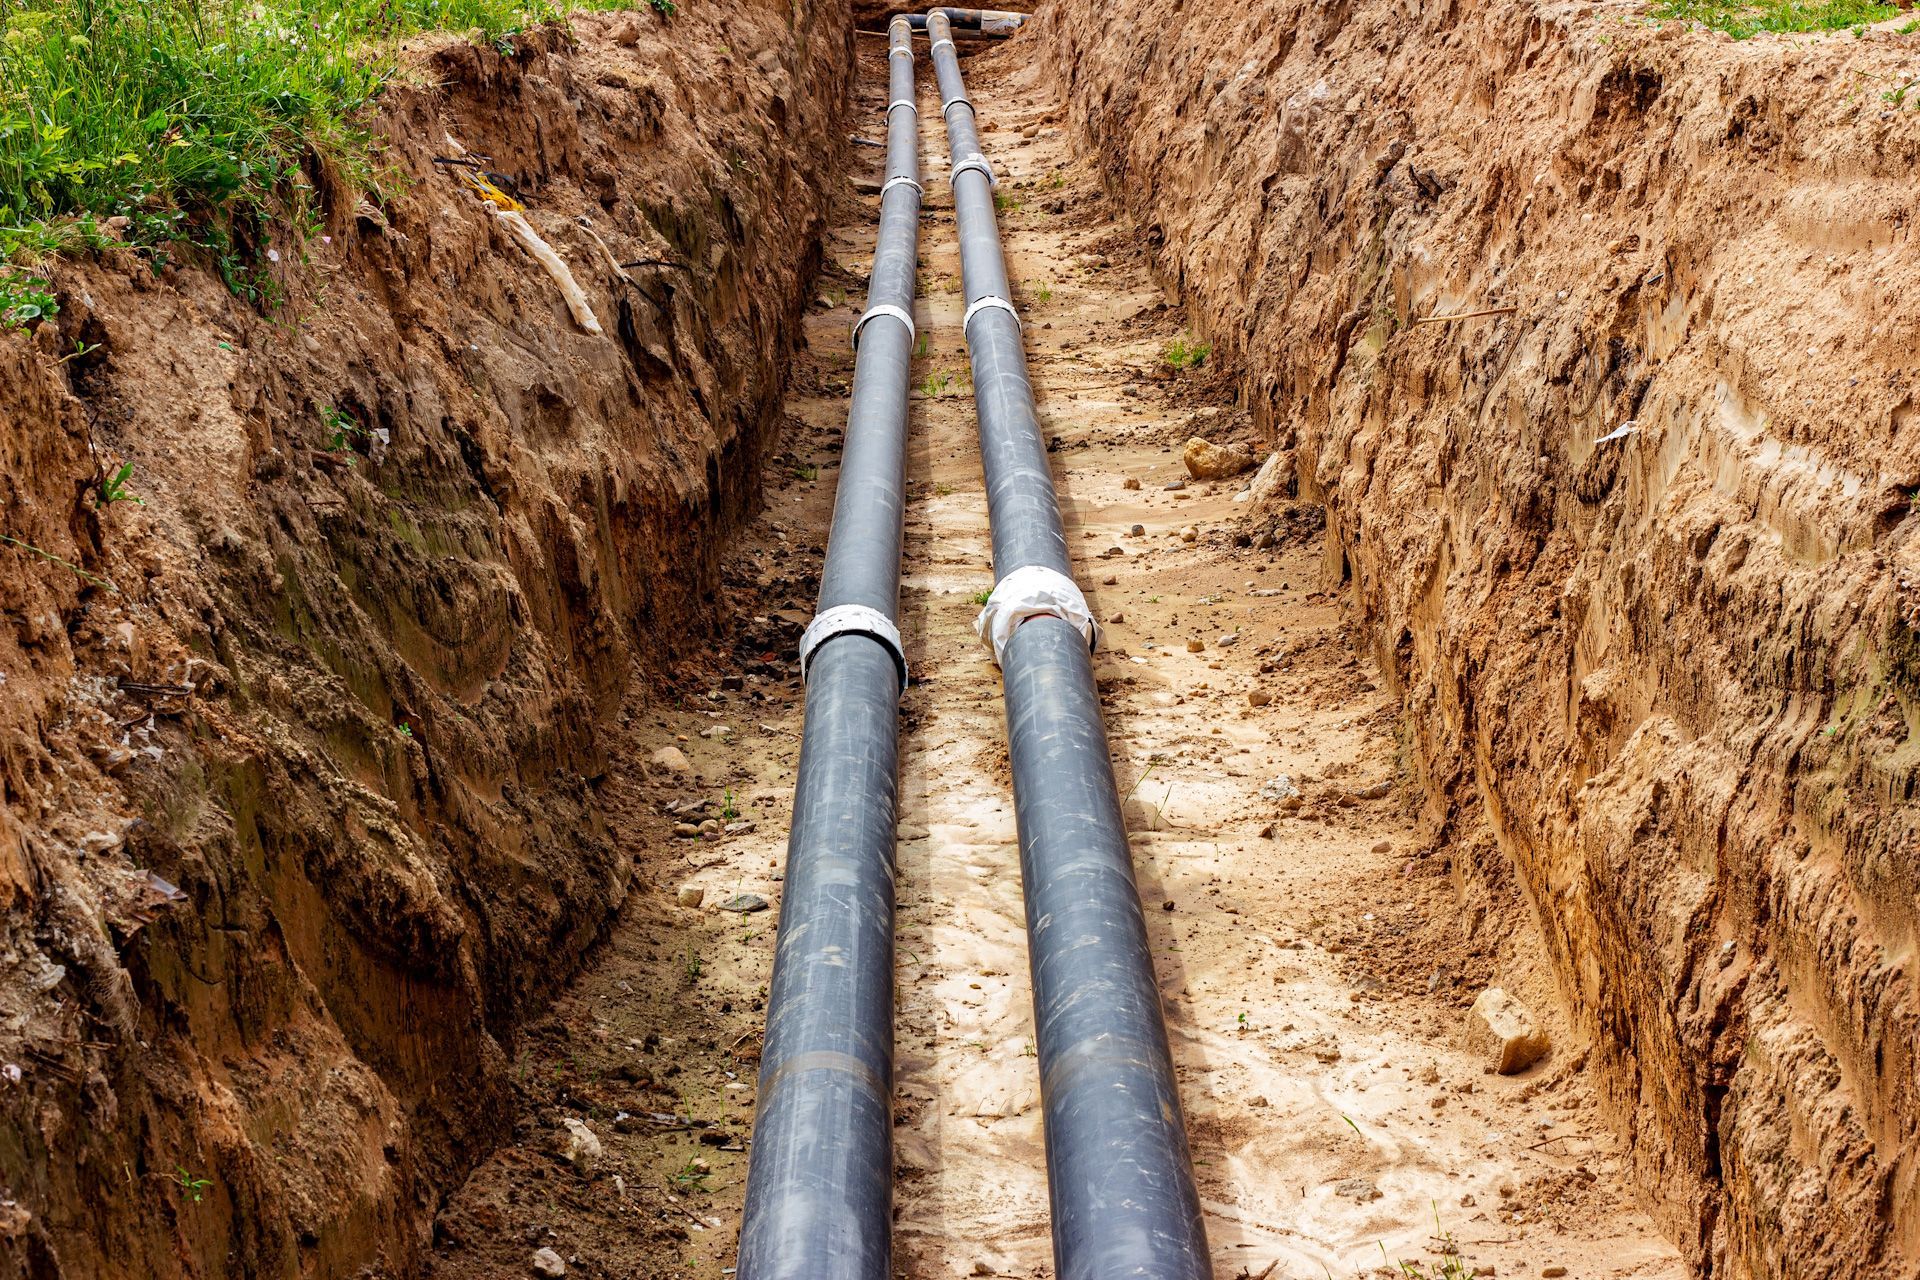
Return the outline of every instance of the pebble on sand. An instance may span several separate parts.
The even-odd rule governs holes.
[[[1499,1074],[1506,1075],[1523,1071],[1541,1058],[1550,1048],[1549,1036],[1536,1024],[1528,1008],[1500,988],[1490,986],[1477,997],[1469,1013],[1466,1035],[1467,1045],[1470,1050],[1487,1058]]]

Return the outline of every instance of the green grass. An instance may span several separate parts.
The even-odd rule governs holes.
[[[1177,372],[1197,367],[1202,364],[1210,353],[1211,348],[1208,344],[1192,342],[1183,335],[1174,339],[1162,351],[1162,361]]]
[[[1869,0],[1828,0],[1824,3],[1804,3],[1800,0],[1755,0],[1751,4],[1740,0],[1665,0],[1650,7],[1649,14],[1658,19],[1680,19],[1725,32],[1737,39],[1745,39],[1761,32],[1807,32],[1837,30],[1883,21],[1899,14],[1897,5],[1874,3]]]
[[[185,241],[210,251],[230,289],[257,302],[274,301],[270,227],[291,226],[294,246],[316,231],[312,176],[324,164],[352,187],[369,184],[378,162],[363,112],[398,71],[398,41],[421,31],[444,28],[502,42],[531,24],[561,18],[570,8],[623,6],[628,0],[103,0],[0,0],[0,260],[14,265],[0,270],[0,323],[18,326],[46,316],[57,306],[31,268],[49,254],[127,242],[152,248]]]

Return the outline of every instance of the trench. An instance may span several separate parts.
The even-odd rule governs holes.
[[[1096,669],[1216,1276],[1352,1275],[1400,1262],[1496,1275],[1680,1276],[1685,1268],[1628,1192],[1622,1150],[1598,1101],[1530,919],[1516,901],[1505,928],[1463,928],[1448,851],[1421,838],[1389,683],[1354,646],[1338,562],[1312,509],[1285,502],[1255,511],[1242,497],[1249,478],[1193,480],[1181,454],[1190,437],[1259,448],[1233,379],[1206,363],[1174,369],[1166,352],[1200,340],[1155,279],[1145,238],[1118,212],[1066,127],[1054,86],[1021,40],[962,52],[987,151],[1003,177],[995,200],[1075,571],[1105,632]],[[454,1278],[523,1274],[536,1250],[552,1248],[574,1276],[726,1276],[735,1266],[803,707],[799,681],[766,665],[766,638],[809,618],[834,499],[852,370],[847,331],[865,306],[883,152],[855,144],[833,187],[822,269],[789,380],[780,439],[766,451],[764,513],[726,546],[727,586],[739,628],[677,668],[683,702],[629,717],[616,756],[628,762],[609,820],[635,852],[634,890],[592,963],[526,1035],[515,1065],[515,1133],[448,1199],[436,1219],[431,1273]],[[920,41],[918,87],[924,180],[900,628],[916,676],[901,705],[895,969],[893,1271],[907,1277],[1052,1275],[1048,1198],[1026,934],[999,673],[971,626],[992,581],[940,102]],[[1493,983],[1526,1000],[1555,1042],[1544,1062],[1519,1075],[1497,1075],[1461,1040],[1471,999]],[[846,132],[878,141],[887,97],[884,41],[862,36]],[[570,1122],[591,1129],[599,1149],[589,1168],[567,1162]],[[640,767],[671,746],[686,766]]]
[[[1915,78],[1904,16],[1736,41],[1632,6],[1128,2],[1051,1],[1011,40],[961,44],[1069,562],[1104,635],[1090,667],[1138,898],[1116,913],[1150,956],[1177,1098],[1144,994],[1123,1068],[1149,1062],[1161,1171],[1183,1210],[1182,1276],[1908,1277],[1920,1235],[1914,727],[1920,725],[1920,439]],[[776,1104],[759,1090],[808,698],[795,648],[820,603],[879,208],[888,86],[875,6],[834,0],[663,1],[473,38],[445,30],[411,37],[367,115],[391,183],[312,161],[282,181],[311,206],[219,251],[133,219],[47,261],[30,318],[0,327],[0,1280],[108,1275],[721,1277],[746,1273],[747,1176]],[[1035,786],[974,619],[995,578],[963,282],[942,99],[915,35],[923,206],[908,403],[896,823],[865,834],[893,855],[894,944],[862,973],[891,981],[891,1090],[867,1071],[865,1272],[1080,1278],[1063,1259],[1031,933],[1049,925],[1021,868]],[[1488,1013],[1538,1032],[1502,1071],[1483,1034]],[[781,1224],[853,1272],[821,1218]]]

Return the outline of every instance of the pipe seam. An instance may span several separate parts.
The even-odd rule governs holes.
[[[1035,617],[1051,616],[1071,625],[1085,638],[1090,652],[1098,648],[1099,629],[1083,592],[1072,578],[1044,564],[1027,564],[1014,569],[1001,576],[975,620],[975,631],[992,653],[997,665],[1004,665],[1005,648],[1017,627]]]
[[[991,309],[1002,310],[1013,317],[1020,330],[1024,332],[1024,324],[1012,303],[1006,299],[995,295],[988,295],[977,299],[968,306],[963,318],[963,337],[967,336],[972,321],[980,311]]]
[[[903,107],[914,113],[917,119],[917,106],[913,101],[903,99],[890,102],[886,114],[889,121],[894,110]]]
[[[806,680],[809,666],[815,651],[828,640],[842,634],[861,634],[876,640],[888,650],[898,668],[902,697],[909,685],[909,669],[898,627],[882,612],[862,605],[845,604],[832,607],[815,615],[801,637],[799,645],[799,662],[802,681]]]
[[[977,171],[984,175],[991,187],[997,187],[997,179],[986,157],[977,151],[964,158],[950,170],[950,185],[956,184],[960,175],[970,170]]]
[[[895,318],[903,322],[907,328],[910,347],[916,338],[916,327],[911,313],[904,308],[890,304],[876,304],[870,306],[854,323],[850,336],[850,344],[857,351],[860,332],[870,319],[883,316]]]
[[[924,198],[924,189],[916,178],[905,175],[896,175],[888,179],[883,185],[880,192],[882,199],[890,189],[897,185],[904,185],[911,186],[917,195]]]

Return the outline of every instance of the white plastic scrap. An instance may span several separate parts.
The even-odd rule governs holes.
[[[537,232],[520,211],[496,208],[495,215],[507,224],[537,261],[545,268],[561,291],[577,324],[589,334],[600,335],[603,330],[567,264]]]
[[[1598,445],[1625,438],[1639,430],[1637,420],[1629,419],[1607,434],[1597,439],[1593,443]]]

